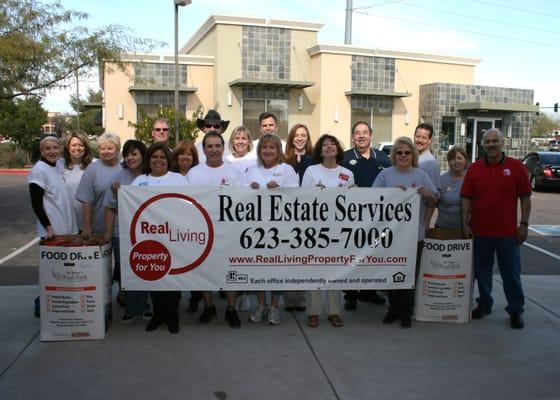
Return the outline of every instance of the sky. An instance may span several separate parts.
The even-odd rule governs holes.
[[[560,2],[548,0],[431,0],[353,0],[353,17],[352,44],[360,47],[400,50],[475,58],[481,60],[475,70],[475,84],[535,90],[534,102],[539,102],[543,111],[552,113],[553,103],[560,103],[560,80],[556,77],[560,66]],[[325,24],[318,34],[318,42],[325,44],[343,44],[346,0],[192,0],[192,4],[179,8],[179,49],[212,14],[286,19],[315,22]],[[61,0],[62,7],[88,13],[90,18],[77,22],[91,30],[113,24],[129,27],[136,36],[167,42],[167,47],[155,49],[152,53],[173,55],[174,51],[174,11],[173,0]],[[69,95],[76,91],[75,84],[72,89],[50,92],[43,105],[49,111],[70,112]],[[85,93],[88,87],[99,89],[97,77],[85,77],[80,83],[80,93]]]

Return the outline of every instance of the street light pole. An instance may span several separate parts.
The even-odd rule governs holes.
[[[174,0],[175,21],[174,25],[175,33],[175,50],[174,59],[175,63],[174,68],[174,95],[175,117],[175,144],[177,145],[179,141],[179,79],[178,56],[178,12],[179,6],[185,6],[191,4],[192,0]]]

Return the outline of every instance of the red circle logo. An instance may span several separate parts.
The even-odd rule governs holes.
[[[170,265],[165,274],[153,280],[159,279],[167,274],[172,275],[185,273],[198,267],[208,256],[212,247],[214,238],[214,230],[210,216],[204,207],[194,198],[178,193],[162,193],[143,202],[132,218],[130,229],[130,238],[133,248],[130,254],[131,267],[134,271],[132,260],[133,252],[139,244],[150,242],[155,242],[162,246],[169,255],[173,254],[173,266],[169,256]],[[157,203],[157,207],[153,206]]]
[[[163,278],[169,271],[171,267],[171,255],[167,248],[162,244],[153,240],[147,240],[138,243],[132,248],[129,257],[130,266],[133,272],[139,277],[144,280],[153,281]]]

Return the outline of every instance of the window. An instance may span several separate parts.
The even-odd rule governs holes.
[[[369,123],[372,127],[373,134],[372,135],[372,144],[387,141],[392,141],[392,112],[380,112],[373,109],[353,109],[351,116],[351,127],[358,121],[364,121]],[[352,134],[350,131],[350,143],[352,143]]]
[[[277,118],[278,134],[284,141],[287,137],[288,131],[288,100],[277,99],[273,100],[255,99],[243,99],[243,126],[249,129],[254,140],[260,138],[259,123],[258,118],[261,113],[266,112],[272,112]]]
[[[443,117],[441,125],[441,132],[439,138],[440,149],[447,151],[452,148],[455,144],[455,117]]]

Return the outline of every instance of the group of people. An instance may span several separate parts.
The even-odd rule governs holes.
[[[86,239],[96,234],[113,243],[115,262],[113,278],[120,283],[117,195],[120,186],[201,186],[243,186],[255,189],[285,187],[399,187],[405,190],[415,190],[421,198],[417,251],[416,274],[418,272],[425,234],[436,206],[438,214],[435,226],[442,229],[461,229],[475,240],[475,273],[481,295],[472,317],[480,319],[491,312],[492,265],[494,252],[498,252],[498,261],[504,282],[512,328],[523,328],[523,294],[519,277],[519,246],[525,238],[530,210],[528,181],[523,185],[523,170],[514,160],[502,154],[503,138],[498,130],[487,131],[482,139],[487,156],[468,168],[467,154],[460,148],[452,148],[447,155],[449,171],[440,176],[439,163],[429,151],[434,127],[422,123],[415,128],[414,140],[403,136],[395,140],[390,156],[372,147],[372,127],[365,121],[356,122],[351,129],[353,147],[345,152],[336,136],[324,133],[313,146],[308,127],[298,123],[290,129],[286,142],[280,140],[276,115],[265,112],[259,116],[259,139],[254,141],[249,130],[242,126],[233,128],[227,146],[222,135],[230,124],[212,109],[196,123],[204,136],[198,145],[183,140],[172,150],[169,145],[169,123],[163,119],[155,120],[152,133],[153,142],[149,147],[137,140],[129,140],[122,146],[122,161],[119,152],[121,147],[119,135],[104,132],[98,139],[99,159],[95,160],[87,138],[79,133],[69,134],[62,147],[55,136],[44,136],[40,143],[41,158],[29,173],[29,186],[32,204],[38,219],[38,235],[44,238],[65,234],[79,234]],[[170,333],[179,332],[179,308],[181,291],[119,291],[118,302],[126,308],[122,322],[130,322],[140,316],[150,320],[145,330],[152,331],[165,323]],[[280,297],[287,311],[307,311],[307,326],[317,327],[324,308],[321,291],[256,292],[258,306],[250,313],[249,320],[256,323],[263,320],[275,326],[281,322]],[[414,289],[388,291],[389,308],[382,322],[388,324],[399,320],[403,328],[411,327],[414,304]],[[217,316],[213,292],[192,291],[186,311],[194,314],[203,300],[199,322],[207,323]],[[230,292],[221,293],[227,300],[225,318],[231,328],[241,327],[238,311],[248,310],[247,293]],[[341,315],[341,292],[325,291],[327,320],[334,328],[343,326]],[[373,291],[346,291],[343,306],[348,311],[356,310],[359,299],[383,305],[386,298]],[[516,222],[517,198],[522,198],[522,221],[518,228]],[[497,231],[489,213],[504,214],[499,221],[503,228]],[[496,196],[511,196],[506,207],[496,205]],[[495,183],[503,193],[496,195],[490,188]],[[148,296],[153,304],[150,312]]]

